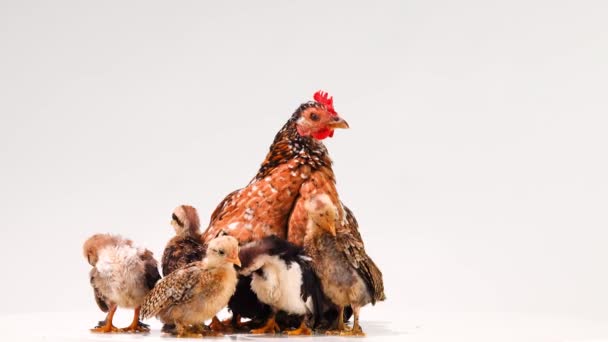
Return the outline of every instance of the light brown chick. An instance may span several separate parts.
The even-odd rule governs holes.
[[[201,322],[211,318],[226,306],[236,287],[237,281],[237,273],[233,265],[241,266],[238,256],[238,242],[235,238],[228,236],[221,236],[209,242],[205,258],[201,261],[195,262],[175,271],[160,281],[146,297],[142,306],[141,317],[146,318],[157,316],[164,322],[175,324],[177,337],[199,337],[203,332],[201,328]]]
[[[117,235],[103,234],[96,234],[86,240],[83,246],[84,256],[93,268],[90,272],[90,281],[93,288],[96,302],[101,310],[108,313],[106,319],[91,331],[99,333],[124,332],[148,332],[148,328],[138,320],[140,307],[143,302],[144,298],[160,278],[157,261],[153,258],[153,254],[149,250],[135,246],[132,241]],[[135,309],[133,320],[131,326],[121,329],[114,327],[112,322],[116,307],[131,308]]]
[[[338,319],[333,330],[327,333],[337,333],[343,335],[350,335],[363,336],[364,334],[359,324],[359,316],[360,308],[370,303],[374,304],[385,299],[381,272],[365,251],[360,235],[356,229],[357,225],[351,212],[345,208],[346,220],[339,221],[338,208],[327,194],[319,194],[310,198],[304,205],[309,217],[304,242],[305,250],[312,259],[313,267],[319,278],[325,295],[335,304],[339,307]],[[354,315],[354,324],[352,330],[347,329],[343,320],[343,307],[351,305]]]

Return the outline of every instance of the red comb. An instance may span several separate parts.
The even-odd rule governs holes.
[[[315,101],[321,104],[325,105],[325,106],[328,111],[334,115],[338,115],[337,114],[333,106],[333,96],[329,98],[329,94],[326,92],[320,90],[315,93],[313,97]]]

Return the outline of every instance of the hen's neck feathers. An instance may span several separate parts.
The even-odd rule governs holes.
[[[261,179],[267,176],[274,167],[294,159],[298,160],[301,165],[308,165],[313,169],[318,169],[322,167],[326,167],[331,168],[332,162],[329,156],[326,148],[322,142],[309,136],[305,137],[300,135],[297,131],[296,122],[299,119],[302,108],[299,109],[287,122],[283,127],[276,135],[272,145],[270,146],[270,150],[260,168],[255,178],[257,180]]]

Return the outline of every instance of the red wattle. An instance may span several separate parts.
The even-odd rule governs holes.
[[[328,137],[333,137],[333,129],[332,129],[325,128],[321,130],[312,134],[313,137],[318,140],[322,140]]]

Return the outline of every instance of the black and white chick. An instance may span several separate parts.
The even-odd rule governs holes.
[[[252,327],[259,327],[265,323],[272,312],[270,306],[261,302],[251,288],[252,276],[247,276],[239,275],[239,278],[236,289],[228,304],[228,310],[232,313],[232,317],[222,322],[228,329],[249,331]],[[250,319],[246,322],[243,322],[242,319]]]
[[[254,334],[279,333],[281,329],[275,319],[276,313],[283,310],[286,314],[303,316],[299,328],[286,332],[290,335],[310,335],[319,315],[323,296],[319,281],[314,272],[310,262],[310,258],[304,254],[303,249],[273,235],[242,246],[239,253],[239,258],[243,264],[239,272],[243,276],[251,276],[251,289],[262,303],[269,305],[272,309],[272,313],[264,325],[258,329],[254,329],[250,332]]]

